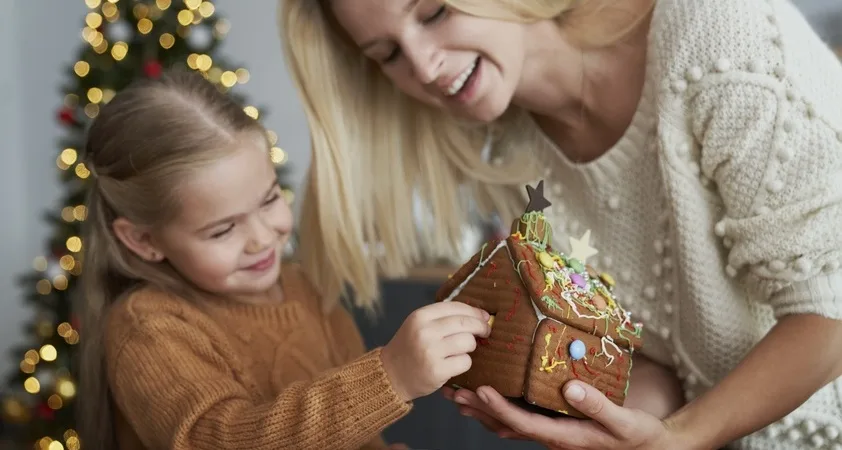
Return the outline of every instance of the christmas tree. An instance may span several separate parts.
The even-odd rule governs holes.
[[[0,447],[53,450],[82,448],[74,427],[74,400],[76,392],[73,363],[80,339],[84,339],[84,325],[73,314],[72,302],[79,275],[85,270],[81,266],[84,243],[81,238],[81,225],[87,215],[84,201],[91,174],[79,157],[87,124],[98,115],[100,107],[128,84],[139,77],[156,77],[164,68],[183,66],[198,71],[218,87],[243,105],[245,111],[255,119],[261,116],[260,108],[250,105],[236,92],[236,85],[246,83],[249,78],[248,70],[228,64],[216,49],[229,29],[229,23],[217,15],[213,3],[201,0],[84,0],[88,8],[81,33],[82,43],[77,58],[68,67],[66,84],[60,88],[63,99],[56,116],[65,131],[58,145],[56,162],[65,193],[57,210],[46,215],[54,230],[46,246],[47,256],[35,258],[34,271],[22,278],[28,294],[26,300],[34,309],[34,320],[25,326],[25,345],[12,351],[16,369],[9,376],[3,399],[4,438],[0,440]],[[279,170],[279,178],[284,186],[286,155],[279,147],[273,147],[271,155]],[[269,141],[275,146],[278,137],[269,130]],[[291,202],[292,191],[285,185],[285,192]]]

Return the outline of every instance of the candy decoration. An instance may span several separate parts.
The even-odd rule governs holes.
[[[537,257],[542,266],[548,269],[552,269],[556,263],[551,256],[546,252],[539,252]]]
[[[571,273],[569,276],[571,281],[578,286],[582,288],[588,287],[587,286],[585,279],[580,275],[576,273]]]
[[[605,299],[602,295],[597,294],[593,296],[591,300],[594,305],[598,311],[603,311],[607,308],[607,303]]]
[[[580,360],[585,356],[586,352],[586,346],[582,341],[577,339],[572,342],[569,347],[569,352],[573,360]]]
[[[582,263],[577,259],[573,258],[570,258],[568,262],[569,262],[569,267],[573,269],[575,271],[579,273],[585,272],[584,271],[584,267]]]
[[[615,284],[615,281],[613,277],[607,273],[601,273],[599,277],[600,279],[604,284],[610,288],[613,288]]]
[[[583,236],[579,239],[569,238],[571,248],[570,257],[585,262],[590,257],[596,255],[598,251],[589,245],[590,235],[590,230],[587,230]]]

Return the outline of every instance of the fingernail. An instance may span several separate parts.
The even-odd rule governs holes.
[[[467,401],[464,397],[458,396],[456,396],[454,400],[456,403],[465,405],[469,403]]]
[[[482,401],[487,404],[489,401],[489,400],[485,392],[483,391],[479,391],[477,394]]]
[[[565,393],[565,397],[569,400],[574,402],[578,402],[582,401],[585,397],[585,392],[583,388],[577,385],[573,385],[566,389]]]
[[[483,320],[488,321],[489,318],[490,320],[490,315],[487,311],[483,310],[482,311]]]

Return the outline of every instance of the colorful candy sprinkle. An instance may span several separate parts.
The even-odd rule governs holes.
[[[570,355],[573,360],[580,360],[585,356],[586,352],[586,346],[582,341],[577,339],[572,342],[569,347],[569,351]]]

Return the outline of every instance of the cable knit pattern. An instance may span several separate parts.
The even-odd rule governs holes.
[[[532,134],[547,162],[548,197],[553,203],[548,213],[555,227],[555,241],[561,245],[591,229],[593,245],[601,252],[589,262],[616,275],[620,300],[646,325],[644,353],[660,362],[673,365],[684,382],[688,401],[723,379],[784,314],[811,313],[842,320],[842,66],[827,46],[820,41],[798,10],[786,0],[659,0],[652,15],[644,93],[627,133],[604,156],[587,164],[570,163],[527,117],[520,125]],[[765,450],[819,448],[842,450],[842,379],[824,387],[784,420],[732,444],[733,449]]]
[[[378,434],[387,426],[407,414],[411,406],[397,397],[381,364],[379,348],[366,353],[354,321],[341,306],[328,315],[320,311],[316,295],[295,266],[288,265],[283,268],[282,282],[285,294],[284,302],[246,304],[210,298],[200,306],[147,287],[118,302],[108,315],[106,349],[109,382],[118,411],[118,435],[121,448],[191,450],[214,449],[382,449],[387,447]]]

